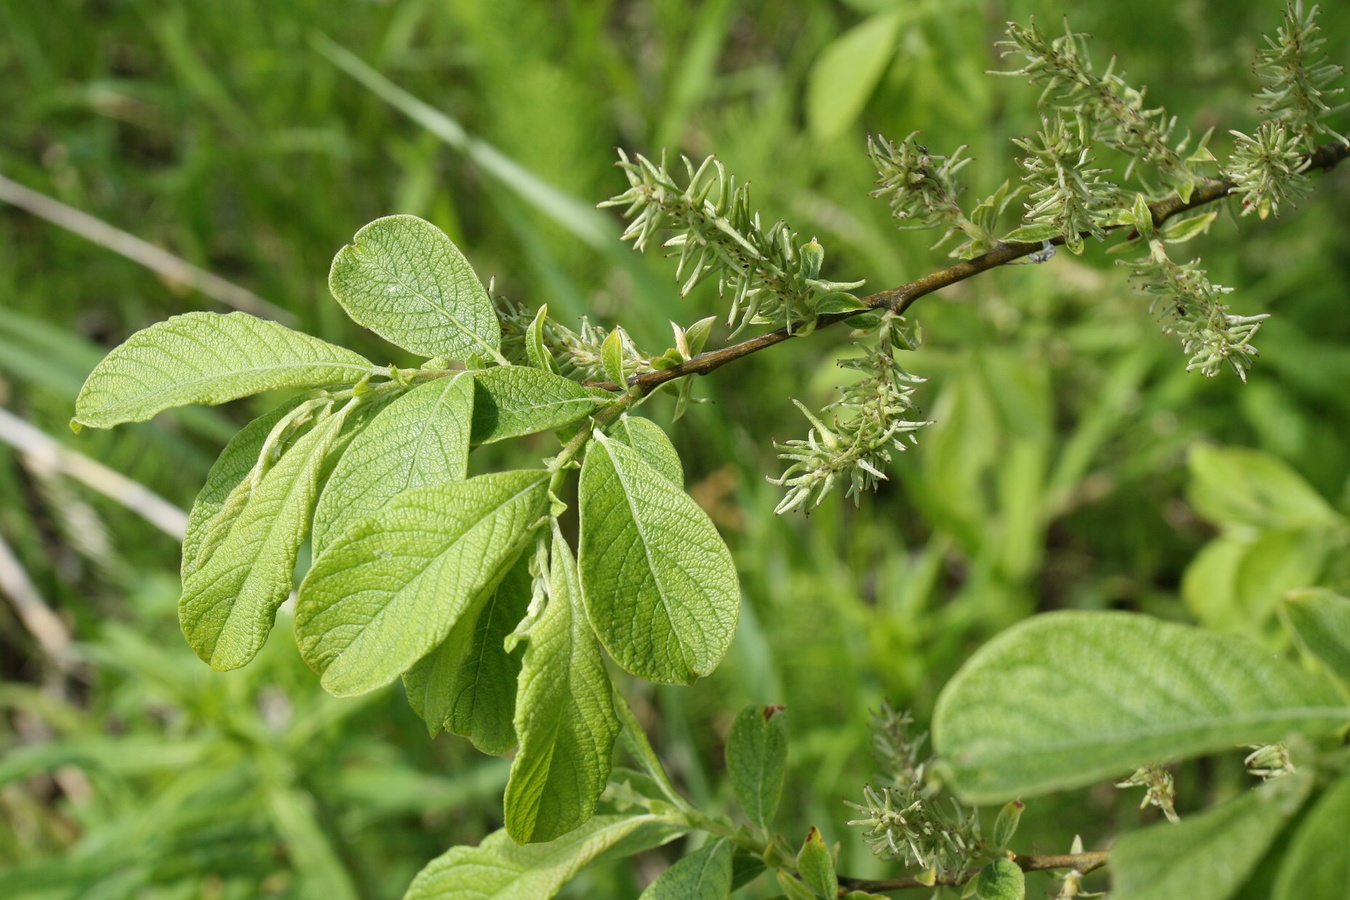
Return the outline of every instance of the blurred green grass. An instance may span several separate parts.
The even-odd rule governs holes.
[[[715,153],[754,187],[758,208],[826,245],[826,275],[891,287],[943,264],[928,235],[896,232],[871,190],[864,135],[922,133],[933,150],[970,144],[969,197],[980,197],[1012,174],[1010,136],[1035,127],[1034,90],[991,75],[1005,18],[1058,23],[1063,5],[1046,2],[706,2],[355,2],[11,0],[0,7],[0,173],[240,283],[296,315],[300,327],[383,360],[395,351],[347,321],[325,291],[330,257],[365,221],[394,212],[421,214],[447,231],[505,296],[616,321],[653,343],[716,303],[708,289],[680,299],[667,261],[641,258],[562,222],[547,193],[509,188],[484,160],[484,146],[584,207],[621,190],[612,151]],[[977,643],[1022,617],[1047,608],[1129,608],[1185,619],[1177,593],[1184,567],[1213,532],[1182,502],[1185,450],[1199,439],[1257,447],[1285,460],[1343,510],[1350,501],[1349,393],[1350,179],[1343,170],[1321,180],[1313,197],[1278,223],[1224,218],[1195,246],[1239,312],[1272,311],[1251,385],[1194,377],[1099,246],[1082,257],[992,272],[915,307],[928,341],[910,368],[929,377],[924,410],[936,421],[882,489],[856,508],[836,497],[809,517],[773,518],[773,439],[797,438],[806,426],[785,398],[829,402],[843,333],[787,344],[697,385],[704,398],[674,430],[695,493],[722,526],[742,571],[746,612],[732,657],[692,691],[632,686],[675,773],[699,802],[724,802],[719,745],[741,703],[788,703],[794,735],[783,831],[793,837],[814,823],[844,845],[840,869],[861,877],[886,871],[843,824],[868,770],[866,714],[885,698],[925,719],[939,688]],[[190,785],[200,757],[90,780],[88,794],[62,784],[56,761],[19,770],[0,789],[0,866],[54,872],[137,845],[144,854],[70,877],[115,896],[247,896],[315,893],[336,878],[359,896],[395,896],[418,866],[454,841],[474,841],[499,821],[498,766],[451,738],[427,742],[396,690],[336,714],[304,751],[239,736],[267,729],[267,695],[292,708],[329,708],[280,629],[269,663],[229,677],[209,674],[180,641],[172,609],[177,546],[100,496],[55,488],[0,446],[0,533],[86,649],[80,680],[61,685],[19,624],[0,610],[8,731],[0,727],[0,748],[10,760],[104,734],[103,753],[150,744],[234,753],[244,778],[282,787],[235,797],[218,815],[239,832],[215,841],[186,819],[172,833],[247,855],[253,868],[233,879],[219,860],[182,873],[158,868],[136,822],[184,815],[212,789]],[[249,402],[72,440],[65,428],[75,389],[99,354],[139,327],[214,302],[16,209],[0,207],[0,403],[186,507],[228,432],[261,410]],[[1093,35],[1100,65],[1111,53],[1191,130],[1247,128],[1256,120],[1248,60],[1279,14],[1274,2],[1143,2],[1075,8],[1072,25]],[[903,10],[898,45],[851,123],[823,136],[807,115],[813,67],[831,43],[873,13]],[[1108,835],[1138,815],[1111,793],[1033,803],[1041,849]],[[336,65],[327,39],[457,125],[474,145],[451,146]],[[631,895],[646,863],[586,874],[571,895]],[[1325,15],[1330,58],[1350,56],[1350,20]],[[278,810],[278,795],[312,811],[310,831]],[[78,549],[92,531],[105,536],[99,552]],[[618,220],[589,218],[617,238]]]

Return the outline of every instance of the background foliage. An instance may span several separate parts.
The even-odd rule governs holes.
[[[332,255],[362,223],[391,212],[415,213],[441,226],[500,292],[567,316],[618,317],[641,338],[706,315],[707,287],[680,299],[670,265],[619,245],[617,219],[582,209],[623,189],[612,151],[713,153],[754,186],[754,205],[831,248],[824,277],[866,276],[873,290],[902,283],[941,264],[926,235],[895,232],[886,206],[872,199],[866,133],[898,139],[916,129],[937,153],[966,142],[977,161],[961,173],[979,197],[1013,173],[1011,136],[1035,130],[1035,93],[1015,79],[990,79],[1004,22],[1034,13],[1051,29],[1062,12],[1054,3],[801,2],[792,6],[751,2],[470,2],[322,3],[25,0],[0,6],[0,174],[97,216],[269,298],[305,330],[382,362],[409,362],[340,315],[323,278]],[[1275,601],[1288,586],[1347,583],[1345,526],[1248,518],[1186,464],[1195,447],[1243,446],[1288,466],[1335,510],[1350,512],[1348,175],[1338,170],[1279,222],[1224,217],[1195,246],[1239,313],[1270,312],[1249,384],[1184,374],[1183,357],[1099,247],[1037,267],[1007,267],[925,300],[915,311],[927,339],[908,367],[930,378],[919,397],[932,425],[879,492],[856,508],[834,497],[809,517],[774,517],[773,446],[802,430],[789,393],[822,406],[838,379],[828,351],[847,338],[827,333],[762,354],[696,386],[704,398],[673,431],[694,493],[731,545],[745,592],[739,635],[724,666],[692,690],[630,684],[630,701],[695,803],[716,808],[728,795],[720,751],[735,712],[748,702],[787,704],[793,725],[787,790],[779,820],[794,845],[813,822],[842,847],[839,870],[861,876],[886,873],[847,821],[870,767],[867,714],[885,699],[927,721],[937,691],[978,644],[1034,611],[1124,608],[1259,636],[1273,634]],[[428,858],[499,827],[506,766],[451,736],[430,741],[398,689],[345,701],[326,697],[278,628],[261,664],[222,676],[199,665],[177,631],[178,545],[106,498],[48,474],[0,444],[0,536],[78,642],[69,662],[51,660],[9,610],[0,607],[0,871],[5,895],[194,896],[395,896]],[[0,403],[63,442],[76,388],[106,348],[154,320],[217,303],[28,214],[0,206]],[[1149,2],[1074,9],[1073,23],[1196,133],[1254,124],[1250,58],[1279,15],[1274,3]],[[262,408],[243,403],[80,438],[78,447],[186,508],[225,439]],[[1064,850],[1078,831],[1090,848],[1145,818],[1134,797],[1100,789],[1030,802],[1021,830]],[[1226,759],[1188,765],[1177,777],[1182,814],[1238,791],[1240,763]],[[570,894],[628,896],[664,867],[661,854],[583,874]],[[356,79],[337,44],[439,112],[416,122]],[[1330,59],[1350,56],[1350,20],[1324,16]],[[557,190],[501,177],[514,164]]]

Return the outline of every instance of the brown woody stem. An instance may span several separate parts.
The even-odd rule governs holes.
[[[904,313],[920,298],[993,268],[1007,264],[1041,250],[1040,243],[1004,242],[987,253],[934,272],[901,286],[881,291],[862,299],[871,308]],[[667,383],[688,375],[705,375],[731,362],[796,336],[785,327],[722,348],[697,355],[675,367],[636,375],[629,383],[645,395]],[[1208,179],[1196,185],[1188,199],[1184,200],[1175,194],[1149,205],[1155,227],[1180,214],[1212,203],[1230,195],[1237,185],[1226,179]],[[1329,171],[1350,155],[1350,140],[1342,139],[1321,146],[1307,155],[1307,170]],[[857,316],[857,311],[821,316],[816,325],[817,330]],[[617,391],[621,387],[611,382],[587,382],[591,386]],[[1049,243],[1063,245],[1062,235]]]

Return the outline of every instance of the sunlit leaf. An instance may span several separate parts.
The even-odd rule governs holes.
[[[353,320],[399,346],[427,357],[446,357],[451,359],[492,358],[500,346],[500,327],[490,299],[466,259],[449,237],[429,222],[408,214],[378,218],[358,231],[352,244],[345,247],[335,256],[329,276],[329,289]]]
[[[397,496],[375,514],[348,527],[315,562],[300,588],[295,624],[300,655],[321,675],[322,686],[339,697],[363,693],[393,681],[447,638],[453,625],[481,593],[492,588],[513,562],[546,506],[548,473],[541,471],[510,471],[479,476],[466,481],[414,489]]]
[[[200,562],[185,581],[179,607],[180,623],[188,642],[202,659],[218,670],[236,669],[252,660],[267,639],[277,610],[291,591],[298,548],[307,532],[322,465],[342,429],[347,408],[337,414],[321,413],[313,427],[294,442],[251,490],[223,537],[204,539],[213,545],[209,556]]]
[[[591,414],[615,398],[608,392],[584,387],[574,381],[537,368],[518,366],[502,366],[474,372],[476,395],[473,418],[472,443],[482,444],[559,428]]]
[[[185,583],[216,546],[208,537],[213,536],[217,542],[228,533],[228,526],[243,509],[253,485],[251,480],[246,483],[245,479],[255,468],[267,437],[276,425],[304,399],[297,397],[249,423],[231,439],[212,466],[190,512],[182,547],[181,578]]]
[[[605,649],[626,671],[649,680],[666,683],[690,683],[714,670],[730,646],[739,613],[739,584],[730,554],[707,515],[691,498],[624,444],[599,434],[589,447],[582,469],[579,491],[581,530],[579,563],[588,616]]]
[[[595,816],[585,824],[554,841],[520,846],[503,830],[492,833],[476,847],[456,846],[427,865],[417,876],[404,897],[408,900],[546,900],[586,865],[603,854],[628,855],[663,844],[688,828],[672,819],[656,815],[620,816]]]
[[[472,376],[464,373],[454,377],[436,380],[416,387],[394,400],[354,437],[328,479],[314,514],[313,541],[316,557],[353,522],[373,514],[397,494],[417,487],[464,480],[467,470],[474,388]]]
[[[634,449],[642,460],[678,487],[682,487],[684,483],[683,465],[677,451],[663,429],[651,420],[639,416],[625,415],[608,431],[610,437]]]
[[[1062,612],[1042,615],[1017,624],[977,651],[941,692],[933,719],[933,741],[955,791],[970,803],[986,804],[1088,784],[1145,766],[1245,744],[1276,742],[1291,732],[1321,733],[1345,723],[1350,713],[1330,684],[1279,658],[1255,642],[1131,614]]]
[[[149,419],[164,409],[190,404],[217,404],[267,390],[355,382],[372,373],[373,365],[359,354],[278,324],[239,312],[222,315],[205,312],[193,312],[173,317],[137,332],[108,354],[88,376],[78,396],[73,424],[101,428]]]

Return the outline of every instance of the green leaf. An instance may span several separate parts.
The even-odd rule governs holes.
[[[334,259],[329,278],[330,291],[353,320],[399,346],[424,356],[456,359],[495,358],[500,345],[500,327],[490,299],[467,261],[451,239],[431,223],[411,215],[396,215],[375,220],[358,231],[352,244],[341,249]]]
[[[190,513],[182,545],[181,581],[186,583],[228,532],[228,526],[243,509],[253,485],[250,475],[254,470],[267,438],[277,424],[303,401],[304,397],[296,397],[244,426],[228,443],[208,472],[205,484],[196,497]]]
[[[1267,529],[1312,527],[1334,525],[1343,520],[1304,479],[1279,460],[1259,451],[1234,447],[1218,447],[1200,444],[1192,449],[1189,458],[1190,480],[1187,487],[1188,500],[1198,513],[1207,520],[1223,525],[1244,525]]]
[[[1293,730],[1313,734],[1341,726],[1350,715],[1330,684],[1279,658],[1255,642],[1124,613],[1057,612],[1038,616],[1015,625],[975,653],[943,690],[935,710],[932,738],[956,792],[968,803],[983,804],[1090,784],[1143,766],[1229,748],[1236,744],[1277,742]]]
[[[798,870],[802,883],[811,889],[817,897],[823,900],[834,900],[838,893],[838,881],[833,857],[818,829],[812,826],[796,859]]]
[[[505,826],[513,838],[521,844],[552,840],[583,824],[592,814],[609,776],[613,746],[621,727],[612,705],[612,689],[596,639],[584,614],[576,563],[555,521],[553,525],[548,603],[530,632],[519,681],[515,723],[521,747],[513,762],[505,796]]]
[[[721,838],[707,844],[695,852],[679,860],[648,886],[640,896],[640,900],[726,900],[730,895],[732,888],[733,860],[733,846],[729,838]]]
[[[1347,837],[1350,833],[1350,778],[1342,774],[1320,798],[1309,814],[1299,825],[1284,855],[1272,894],[1273,900],[1341,900],[1350,895],[1350,853],[1346,852]]]
[[[1327,554],[1327,543],[1322,530],[1262,530],[1253,540],[1229,531],[1207,544],[1187,568],[1183,578],[1183,598],[1202,624],[1225,631],[1258,636],[1264,632],[1281,599],[1289,590],[1317,582]]]
[[[1020,800],[1013,800],[1004,805],[999,814],[993,827],[991,847],[995,852],[1001,853],[1008,848],[1018,828],[1021,816],[1025,808],[1025,803]]]
[[[636,451],[599,433],[589,446],[580,477],[580,573],[588,616],[604,647],[619,665],[634,675],[661,683],[690,683],[714,670],[732,643],[739,611],[739,586],[731,555],[704,511],[686,494],[640,458]]]
[[[361,897],[341,861],[340,852],[333,844],[319,820],[313,797],[305,790],[278,782],[276,777],[267,777],[261,787],[267,811],[297,879],[303,885],[308,896],[322,897],[326,900],[356,900]]]
[[[274,323],[239,312],[222,315],[202,311],[175,316],[135,333],[103,359],[89,375],[79,393],[72,425],[107,429],[120,423],[146,421],[167,408],[191,404],[217,404],[267,390],[355,382],[371,374],[375,366],[357,353]]]
[[[602,343],[601,352],[603,368],[610,380],[621,387],[625,387],[627,382],[623,364],[624,358],[622,336],[620,331],[617,327],[610,332]]]
[[[548,308],[546,304],[539,308],[527,331],[525,344],[528,359],[531,366],[552,373],[556,372],[554,360],[544,340],[544,330],[548,320],[547,314]]]
[[[467,475],[470,430],[475,391],[472,375],[464,373],[420,385],[394,400],[353,438],[325,485],[314,515],[313,536],[314,553],[317,558],[352,523],[374,514],[398,493],[432,484],[462,481]]]
[[[320,674],[323,686],[334,695],[347,696],[368,692],[395,679],[447,638],[453,625],[484,591],[491,590],[512,564],[546,506],[548,473],[541,471],[510,471],[479,476],[468,481],[417,488],[398,495],[372,516],[354,523],[319,556],[300,588],[294,625],[301,656]]]
[[[236,669],[251,661],[266,640],[277,610],[292,590],[297,551],[307,532],[321,469],[346,420],[350,405],[334,415],[324,407],[311,430],[300,436],[250,491],[240,511],[219,538],[206,537],[210,555],[198,562],[185,580],[178,610],[183,633],[199,657],[218,670]]]
[[[979,900],[1024,900],[1026,893],[1024,872],[1010,859],[1002,857],[992,861],[981,869],[975,883],[975,897]]]
[[[1205,234],[1218,215],[1217,211],[1191,217],[1169,220],[1162,228],[1161,238],[1166,242],[1170,244],[1186,242],[1201,234]]]
[[[403,900],[543,900],[552,896],[583,867],[604,854],[633,854],[659,845],[684,832],[688,827],[675,819],[657,815],[623,816],[595,816],[586,824],[555,841],[520,846],[503,830],[492,833],[478,847],[456,846],[427,865],[411,884]]]
[[[818,315],[822,315],[870,309],[867,305],[854,295],[844,292],[833,292],[820,296],[811,303],[811,311]]]
[[[518,366],[502,366],[474,372],[476,389],[471,442],[477,445],[560,428],[591,414],[601,407],[614,401],[615,396],[606,391],[585,387],[571,380],[537,368]]]
[[[711,327],[718,317],[710,316],[696,322],[683,332],[683,340],[676,340],[680,345],[682,355],[687,354],[688,359],[701,353],[711,332]]]
[[[1153,240],[1155,229],[1152,213],[1145,196],[1141,193],[1136,193],[1128,223],[1133,224],[1138,235],[1146,240]]]
[[[897,50],[898,37],[905,14],[899,9],[868,18],[830,43],[812,66],[808,78],[806,105],[807,120],[812,132],[821,140],[828,141],[842,136],[856,121]]]
[[[777,808],[785,776],[787,749],[787,728],[785,707],[752,705],[741,710],[734,721],[725,747],[727,770],[738,800],[747,817],[763,831],[767,833]]]
[[[514,723],[517,681],[521,668],[521,654],[508,653],[502,643],[526,612],[533,591],[528,556],[522,556],[491,592],[482,592],[453,625],[445,641],[411,668],[402,679],[412,707],[424,720],[433,736],[442,729],[469,738],[480,751],[495,756],[506,752],[518,743]]]
[[[1044,224],[1034,224],[1020,227],[1005,235],[1002,240],[1008,243],[1040,243],[1058,236],[1062,233],[1062,230],[1054,225]]]
[[[664,431],[657,424],[646,418],[626,414],[609,430],[609,437],[635,450],[641,459],[677,487],[682,487],[684,483],[682,462],[677,451]]]
[[[1202,547],[1185,569],[1182,580],[1182,600],[1201,625],[1219,629],[1238,630],[1235,626],[1245,627],[1246,621],[1237,599],[1236,573],[1250,546],[1250,541],[1225,533]]]
[[[1226,900],[1237,892],[1307,796],[1313,779],[1302,773],[1279,778],[1202,814],[1188,817],[1178,824],[1164,823],[1122,835],[1112,848],[1113,900]]]
[[[1327,666],[1329,670],[1343,681],[1350,685],[1350,599],[1327,589],[1308,588],[1289,594],[1284,601],[1283,612],[1293,631],[1305,648]]]

